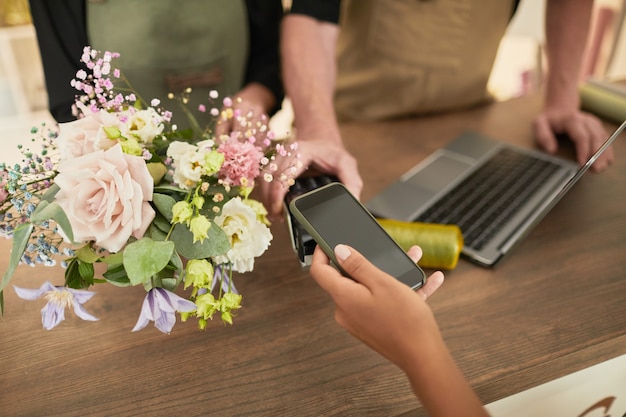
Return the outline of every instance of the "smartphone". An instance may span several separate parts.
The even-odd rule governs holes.
[[[413,289],[421,288],[425,281],[425,275],[423,271],[388,234],[365,207],[350,193],[344,185],[338,182],[333,182],[293,198],[289,204],[289,210],[306,231],[312,236],[315,241],[344,275],[349,276],[339,266],[334,254],[334,247],[338,244],[346,244],[356,249],[378,268],[386,272]]]
[[[339,182],[337,177],[324,174],[319,174],[315,175],[304,175],[296,178],[294,183],[290,188],[284,199],[285,214],[286,222],[290,235],[292,246],[300,262],[302,269],[305,270],[309,268],[312,260],[312,256],[316,245],[316,243],[312,236],[307,232],[291,213],[288,208],[291,200],[298,196],[333,182]]]

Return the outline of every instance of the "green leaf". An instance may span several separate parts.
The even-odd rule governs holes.
[[[44,200],[39,203],[34,211],[31,215],[31,221],[38,224],[46,221],[50,219],[54,220],[61,228],[70,241],[74,242],[73,232],[68,218],[64,211],[59,204],[55,202],[49,203]]]
[[[94,268],[92,263],[86,263],[79,260],[78,267],[78,269],[80,276],[84,282],[90,284],[88,285],[93,285],[94,281]]]
[[[103,275],[107,282],[120,287],[126,287],[132,285],[122,264],[116,265],[110,265],[106,272]]]
[[[167,172],[167,167],[163,163],[159,162],[148,162],[146,165],[150,174],[153,179],[154,184],[158,184],[163,178]]]
[[[100,257],[89,245],[85,245],[76,251],[76,256],[81,262],[92,264],[100,259]]]
[[[149,228],[145,236],[157,241],[165,241],[167,237],[167,233],[159,229],[154,223],[150,224]]]
[[[108,265],[121,265],[123,262],[123,252],[118,252],[116,253],[107,255],[107,256],[100,258],[100,261],[105,263]]]
[[[134,285],[140,284],[148,280],[154,275],[161,271],[168,263],[174,251],[175,246],[173,242],[169,241],[157,241],[147,238],[143,238],[135,242],[128,244],[124,250],[123,255],[123,264],[130,281]]]
[[[172,225],[164,216],[158,213],[153,221],[152,224],[162,232],[166,234],[169,233],[170,229],[171,229]]]
[[[12,238],[12,248],[7,269],[3,276],[2,280],[0,283],[0,297],[4,289],[8,284],[16,268],[20,261],[29,240],[34,227],[32,223],[25,223],[15,227]],[[3,315],[4,309],[4,304],[3,299],[0,299],[0,315]]]
[[[153,202],[159,213],[163,215],[168,222],[171,222],[172,218],[172,208],[176,202],[176,200],[170,196],[163,194],[157,193],[153,193]]]
[[[189,229],[184,224],[177,224],[174,229],[171,235],[171,240],[176,242],[176,250],[182,256],[188,259],[202,259],[225,254],[230,248],[230,242],[227,236],[221,228],[213,221],[208,231],[208,237],[202,242],[193,243],[193,235]]]
[[[162,287],[170,291],[174,291],[177,287],[179,283],[178,279],[171,277],[173,278],[163,278],[161,279],[161,283]]]
[[[52,184],[41,197],[41,200],[44,200],[50,203],[53,202],[56,195],[60,189],[60,187],[56,184]]]
[[[188,194],[189,192],[188,190],[184,190],[176,186],[163,184],[163,185],[156,186],[154,187],[154,191],[158,193],[169,192],[173,192],[177,193]]]
[[[153,277],[154,286],[162,287],[171,291],[175,290],[181,282],[183,278],[183,264],[181,258],[175,250],[167,266]],[[145,290],[149,290],[153,286],[148,286]]]
[[[71,288],[78,289],[82,289],[87,288],[91,285],[86,281],[85,281],[81,275],[80,267],[81,263],[77,258],[72,258],[69,262],[67,267],[65,271],[65,285]]]
[[[117,128],[112,126],[107,126],[102,128],[105,133],[109,139],[114,140],[118,139],[121,135],[121,131]]]

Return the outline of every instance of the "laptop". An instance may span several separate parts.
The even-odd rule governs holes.
[[[459,225],[464,237],[463,256],[483,266],[492,267],[508,254],[571,188],[626,127],[625,121],[581,168],[574,162],[536,150],[520,148],[494,140],[474,132],[465,132],[446,146],[438,150],[407,172],[402,177],[364,204],[377,217],[407,221]]]

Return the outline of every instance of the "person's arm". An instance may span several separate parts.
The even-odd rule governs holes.
[[[302,167],[296,175],[309,168],[315,172],[337,176],[355,195],[359,197],[362,187],[362,180],[358,172],[356,159],[344,148],[335,114],[333,101],[336,74],[335,45],[340,30],[337,24],[339,1],[329,1],[305,2],[294,0],[291,12],[283,18],[281,40],[282,71],[286,94],[293,106],[298,150]],[[272,220],[281,220],[283,199],[287,190],[279,184],[264,185],[263,198]],[[314,17],[313,9],[318,12]]]
[[[292,102],[295,115],[295,124],[299,135],[304,137],[323,136],[332,141],[339,143],[341,139],[335,115],[333,101],[336,74],[335,47],[339,31],[338,25],[328,22],[320,21],[308,16],[296,14],[290,14],[285,17],[283,25],[283,33],[281,44],[283,58],[284,78],[287,93]]]
[[[244,115],[250,114],[250,117],[246,116],[246,121],[251,125],[255,125],[259,121],[267,125],[268,118],[278,110],[284,97],[284,92],[280,72],[279,36],[280,32],[280,24],[283,14],[282,2],[278,0],[246,0],[249,48],[243,85],[241,89],[233,95],[233,109]],[[242,128],[234,118],[221,119],[217,125],[215,133],[219,136],[239,129],[248,130],[247,126]]]
[[[48,109],[57,122],[67,122],[75,119],[72,110],[77,92],[70,84],[76,73],[82,66],[80,59],[84,47],[88,45],[86,26],[86,11],[85,0],[59,0],[52,2],[45,0],[30,0],[29,4],[34,27],[35,27],[44,73],[48,98]]]
[[[416,395],[430,416],[487,416],[488,414],[455,363],[442,337],[432,312],[424,300],[443,282],[443,275],[440,271],[430,276],[423,288],[415,292],[405,285],[377,268],[355,250],[345,245],[338,245],[335,249],[335,254],[341,266],[353,279],[342,276],[337,269],[331,266],[325,254],[317,247],[314,253],[310,273],[316,281],[332,298],[336,306],[335,315],[336,321],[354,336],[402,369],[406,374]],[[413,250],[408,252],[415,261],[421,255]]]
[[[543,111],[537,118],[534,125],[536,138],[540,146],[550,153],[556,152],[558,145],[557,135],[565,134],[574,142],[578,161],[581,165],[595,152],[608,136],[600,121],[593,115],[580,111],[579,87],[583,55],[585,50],[594,0],[548,0],[546,4],[546,20],[545,24],[546,40],[546,52],[548,67],[545,89],[545,102]],[[592,167],[596,172],[605,169],[614,159],[610,148]]]

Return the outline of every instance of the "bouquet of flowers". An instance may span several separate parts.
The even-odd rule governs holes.
[[[176,321],[177,312],[185,319],[195,316],[201,329],[218,312],[225,323],[232,323],[234,311],[240,308],[242,298],[233,284],[233,272],[243,273],[253,270],[255,258],[261,256],[270,244],[272,237],[263,204],[249,197],[256,181],[278,181],[291,186],[298,161],[295,144],[276,140],[267,125],[267,118],[236,112],[231,98],[224,98],[219,108],[200,106],[199,111],[210,111],[216,122],[228,120],[238,127],[230,133],[216,137],[213,127],[201,128],[184,104],[189,90],[176,97],[190,118],[192,129],[178,130],[172,122],[172,114],[155,99],[148,103],[141,99],[112,63],[120,54],[98,51],[86,47],[81,59],[87,69],[78,72],[72,84],[79,92],[75,108],[78,120],[50,128],[44,125],[31,131],[41,149],[35,151],[20,147],[24,162],[10,166],[0,164],[0,234],[13,240],[8,269],[0,281],[0,309],[4,308],[2,294],[19,264],[54,266],[58,257],[65,270],[64,285],[47,282],[37,289],[14,288],[20,298],[31,300],[44,296],[48,301],[42,311],[43,328],[52,329],[63,321],[65,308],[70,307],[83,320],[97,320],[83,305],[95,294],[87,289],[95,284],[106,283],[122,287],[142,285],[147,291],[134,331],[142,329],[151,321],[163,333],[170,333]],[[211,91],[208,98],[215,101],[218,93]],[[186,296],[175,294],[180,285]],[[288,166],[281,172],[278,166]]]

